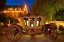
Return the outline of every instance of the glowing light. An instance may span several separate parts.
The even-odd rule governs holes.
[[[21,10],[21,9],[20,8],[20,10]]]
[[[50,29],[47,30],[50,31]]]
[[[6,14],[10,14],[8,13],[13,14],[17,14],[22,13],[22,15],[27,14],[28,13],[27,6],[25,3],[23,10],[22,11],[21,7],[17,8],[13,8],[13,5],[10,9],[9,7],[8,10],[7,10],[2,11]],[[19,9],[19,10],[18,11],[18,9]]]
[[[28,21],[27,22],[27,26],[29,26]]]
[[[25,27],[26,25],[26,21],[24,19]]]
[[[49,24],[47,21],[46,24]]]
[[[39,22],[38,20],[37,23],[37,27],[39,23]]]
[[[26,12],[27,14],[28,12],[26,3],[24,9]]]
[[[1,21],[1,25],[4,25],[3,21],[2,23]]]
[[[21,19],[18,20],[21,21]]]
[[[12,25],[10,23],[10,19],[9,22],[8,26]]]
[[[13,10],[13,8],[8,8],[8,10]]]
[[[23,10],[25,11],[25,7]]]
[[[15,10],[17,10],[16,8]]]
[[[2,11],[5,12],[23,12],[21,11]]]
[[[32,25],[31,23],[31,27],[34,27],[33,23]]]

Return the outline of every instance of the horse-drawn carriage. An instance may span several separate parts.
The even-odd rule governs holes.
[[[15,23],[11,24],[8,28],[7,26],[6,33],[7,34],[5,34],[8,40],[15,41],[19,40],[20,38],[20,36],[21,38],[23,34],[33,36],[44,34],[45,34],[49,35],[50,39],[54,40],[57,39],[57,35],[55,31],[57,29],[56,24],[53,23],[47,24],[42,25],[44,20],[44,17],[42,15],[34,14],[28,14],[21,17],[22,26],[19,25]]]

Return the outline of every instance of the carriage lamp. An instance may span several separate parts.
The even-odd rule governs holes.
[[[33,23],[32,25],[31,23],[31,27],[34,27]]]
[[[50,31],[50,29],[47,30]]]

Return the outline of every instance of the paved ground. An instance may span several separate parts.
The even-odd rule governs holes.
[[[19,41],[16,42],[64,42],[64,36],[60,35],[59,35],[57,40],[53,41],[48,38],[48,37],[43,34],[42,35],[38,35],[34,37],[29,36],[27,35],[23,35]],[[10,42],[12,41],[8,41],[5,37],[6,36],[0,36],[0,42]]]

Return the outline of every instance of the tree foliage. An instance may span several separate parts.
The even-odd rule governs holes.
[[[18,23],[19,22],[16,18],[9,16],[8,15],[8,20],[10,20],[10,23]]]
[[[5,9],[6,4],[6,0],[0,0],[0,10],[1,12],[4,8]]]
[[[64,0],[36,0],[32,7],[30,11],[30,13],[36,13],[44,15],[46,15],[46,20],[52,20],[52,17],[54,17],[54,13],[55,15],[56,11],[59,11],[59,9],[63,9],[64,7]]]
[[[55,14],[55,19],[58,21],[64,21],[64,9],[60,10]]]
[[[6,22],[7,24],[8,20],[7,22],[8,18],[7,15],[4,13],[0,13],[0,22]]]
[[[15,21],[17,24],[19,21],[13,17],[6,15],[5,13],[0,13],[0,24],[2,23],[4,24],[4,26],[7,26],[7,24],[9,23],[9,20],[10,20],[10,23],[14,23]],[[1,26],[1,25],[0,26]]]

